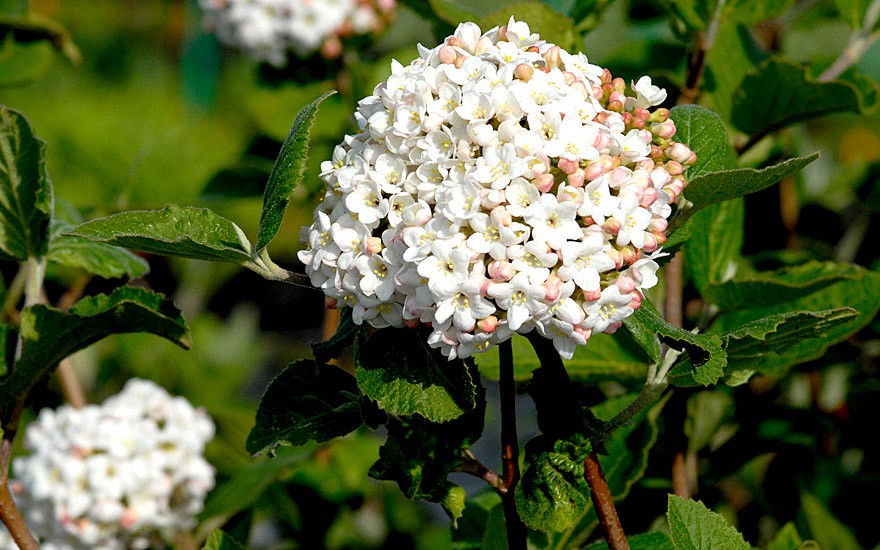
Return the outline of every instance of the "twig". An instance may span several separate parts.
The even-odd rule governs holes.
[[[509,548],[516,550],[525,550],[527,546],[527,532],[516,509],[514,497],[514,490],[519,480],[519,450],[516,421],[514,373],[512,346],[509,339],[499,345],[500,380],[499,381],[501,422],[502,467],[502,479],[509,490],[502,496]]]
[[[594,505],[599,521],[603,528],[605,539],[611,550],[626,550],[630,548],[616,510],[610,490],[601,468],[596,451],[594,449],[584,461],[585,477],[590,489],[591,499]]]
[[[77,409],[83,408],[87,403],[83,389],[75,372],[70,358],[66,357],[60,363],[56,370],[56,374],[60,388],[68,404]]]
[[[508,493],[509,488],[502,478],[496,473],[485,466],[477,459],[469,449],[462,450],[462,461],[461,465],[457,467],[455,471],[470,474],[487,482],[495,491],[500,496],[504,497]]]
[[[705,68],[708,55],[713,45],[720,27],[725,0],[718,0],[713,16],[705,33],[701,31],[695,34],[696,39],[688,60],[688,68],[685,85],[678,100],[678,104],[690,104],[695,103],[701,91],[700,85]]]
[[[685,453],[679,450],[674,455],[672,467],[672,481],[673,491],[675,495],[683,498],[690,499],[691,497],[690,484],[687,473]]]
[[[39,546],[28,528],[26,523],[18,508],[16,507],[8,486],[8,479],[6,473],[0,477],[0,519],[6,526],[13,539],[21,550],[39,550]]]
[[[880,18],[880,0],[873,0],[867,9],[861,26],[853,32],[844,51],[839,56],[817,79],[821,82],[826,82],[836,79],[851,66],[856,63],[875,41],[880,40],[880,31],[871,32]]]

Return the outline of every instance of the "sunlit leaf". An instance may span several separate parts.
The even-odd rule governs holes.
[[[713,550],[722,548],[726,550],[750,550],[751,546],[744,540],[741,534],[737,532],[735,528],[728,524],[722,516],[708,509],[702,502],[686,499],[673,495],[669,495],[669,506],[667,516],[672,540],[676,550]]]
[[[135,278],[145,275],[149,270],[149,265],[145,260],[125,249],[105,243],[90,240],[70,235],[61,234],[53,237],[50,243],[47,257],[49,261],[56,262],[62,265],[83,269],[87,272],[107,279],[125,277]]]

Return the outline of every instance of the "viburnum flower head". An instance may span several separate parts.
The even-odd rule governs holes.
[[[174,397],[152,382],[135,379],[128,382],[121,393],[106,400],[102,406],[89,405],[78,410],[66,405],[55,410],[43,409],[36,420],[27,426],[24,445],[32,454],[14,459],[11,491],[31,530],[43,548],[53,550],[101,549],[108,550],[163,548],[177,534],[194,528],[196,514],[202,510],[205,497],[214,484],[214,470],[203,458],[204,445],[214,436],[214,425],[206,414],[181,397]],[[17,549],[8,532],[0,524],[0,549]]]
[[[534,331],[549,339],[566,359],[595,332],[612,332],[641,305],[643,290],[657,284],[656,272],[669,216],[686,183],[684,172],[697,158],[686,145],[673,141],[676,129],[667,109],[655,108],[667,95],[646,76],[628,85],[606,70],[539,38],[527,25],[512,18],[507,25],[483,32],[475,23],[465,23],[433,50],[420,46],[420,57],[406,66],[394,61],[391,76],[360,102],[355,116],[361,133],[347,137],[321,169],[326,191],[311,226],[302,229],[306,249],[298,253],[314,285],[326,292],[329,306],[351,307],[354,322],[376,326],[430,326],[428,342],[452,359],[482,352],[516,334]]]
[[[378,31],[387,24],[396,5],[396,0],[198,0],[205,15],[206,26],[215,30],[222,42],[245,50],[254,58],[282,67],[287,61],[287,51],[291,50],[301,57],[319,51],[325,58],[337,58],[342,52],[341,38]]]

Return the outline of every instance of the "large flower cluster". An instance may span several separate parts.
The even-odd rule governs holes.
[[[663,101],[667,95],[646,76],[631,84],[633,94],[626,95],[626,82],[588,61],[583,54],[571,54],[531,33],[527,24],[511,19],[508,25],[483,33],[475,23],[463,23],[444,43],[432,49],[420,48],[420,57],[407,66],[394,63],[391,77],[360,103],[356,117],[362,132],[346,138],[323,168],[326,193],[303,237],[308,247],[299,253],[313,284],[325,291],[330,306],[350,306],[354,321],[378,327],[425,324],[433,329],[428,341],[451,358],[471,356],[519,333],[535,330],[552,341],[566,359],[594,333],[614,331],[642,303],[641,290],[656,285],[657,259],[672,206],[685,187],[684,170],[697,159],[686,145],[672,141],[676,129],[667,109],[648,110]]]
[[[244,49],[254,58],[279,66],[285,65],[287,51],[292,50],[302,57],[319,50],[327,58],[339,57],[342,49],[340,38],[381,30],[387,23],[396,5],[396,0],[199,0],[205,14],[206,24],[215,29],[219,37],[224,43]]]
[[[214,427],[209,417],[180,397],[173,397],[153,383],[143,380],[130,380],[120,394],[107,399],[102,406],[90,405],[78,410],[65,405],[55,411],[46,409],[27,427],[24,444],[32,453],[13,462],[14,480],[9,483],[13,495],[35,537],[49,550],[161,548],[176,534],[194,527],[194,516],[201,511],[206,494],[214,486],[214,470],[202,457],[205,444],[213,437]],[[0,548],[16,548],[8,532],[0,527]]]

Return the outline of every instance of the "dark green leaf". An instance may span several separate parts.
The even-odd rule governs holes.
[[[834,516],[819,499],[805,492],[801,497],[802,511],[812,538],[816,541],[822,550],[858,550],[864,548],[855,537],[851,529]]]
[[[791,522],[784,525],[778,532],[771,542],[767,545],[766,550],[795,550],[801,547],[803,542],[797,531],[795,525]]]
[[[676,550],[750,550],[751,546],[747,543],[736,529],[727,523],[723,517],[705,507],[702,502],[686,499],[673,495],[669,495],[669,507],[667,515],[672,540]]]
[[[49,245],[48,260],[67,266],[80,268],[90,273],[107,279],[118,278],[125,276],[132,278],[144,276],[149,270],[149,264],[143,259],[129,251],[106,243],[93,241],[70,235],[61,234],[53,237]]]
[[[715,282],[703,286],[702,291],[704,298],[718,306],[724,311],[750,308],[756,305],[764,306],[793,300],[824,288],[841,281],[860,277],[860,269],[850,264],[814,261],[773,271],[766,271],[739,275],[726,282]]]
[[[324,94],[299,111],[288,136],[282,147],[277,160],[267,183],[259,225],[256,247],[258,251],[266,247],[278,232],[292,191],[301,181],[305,172],[308,155],[310,131],[317,115],[319,104],[336,91],[332,91]]]
[[[311,345],[313,355],[317,361],[321,362],[340,357],[345,348],[353,344],[355,337],[365,328],[361,325],[356,325],[352,319],[350,308],[345,308],[340,313],[339,323],[335,333],[331,338],[323,342],[316,343]]]
[[[271,453],[280,445],[300,446],[311,440],[319,443],[350,433],[364,424],[363,411],[364,404],[353,376],[334,366],[318,364],[313,360],[305,359],[293,363],[272,380],[262,398],[256,416],[256,422],[247,439],[246,448],[252,454]]]
[[[684,429],[685,434],[688,439],[688,451],[695,454],[709,445],[716,434],[723,424],[730,420],[734,412],[735,403],[730,395],[721,391],[699,391],[688,398],[686,407],[687,413]]]
[[[631,550],[676,550],[668,534],[661,532],[653,532],[626,537]],[[583,548],[586,550],[608,550],[609,546],[605,541],[599,541]]]
[[[214,529],[209,535],[202,549],[203,550],[246,550],[246,548],[233,539],[231,536],[218,529]]]
[[[557,45],[566,50],[572,49],[575,43],[574,21],[551,7],[536,1],[526,1],[505,6],[485,16],[479,23],[480,28],[484,31],[496,26],[506,25],[511,17],[515,16],[517,20],[527,22],[531,32],[540,34],[541,38]]]
[[[433,422],[446,422],[474,409],[476,387],[464,362],[458,359],[449,361],[436,350],[429,347],[423,335],[416,330],[385,328],[356,343],[357,381],[360,390],[389,414],[410,416],[418,414]]]
[[[21,113],[0,105],[0,257],[12,260],[25,260],[29,257],[37,258],[45,255],[48,247],[49,230],[53,208],[53,196],[51,184],[46,170],[44,154],[45,142],[35,135],[27,119]]]
[[[819,82],[810,75],[807,68],[794,61],[772,57],[760,65],[755,73],[747,75],[733,97],[732,123],[740,130],[751,135],[764,135],[798,122],[836,112],[866,112],[874,106],[865,102],[858,86],[844,80],[837,80],[829,82]]]
[[[700,238],[689,240],[684,246],[685,257],[691,278],[701,294],[707,286],[728,280],[736,272],[744,237],[743,229],[745,214],[744,200],[740,198],[711,205],[698,212],[692,217],[690,230]]]
[[[68,234],[96,241],[155,254],[214,261],[226,261],[242,264],[251,261],[251,245],[241,229],[231,221],[218,215],[209,209],[169,205],[159,211],[129,211],[90,221],[74,228]]]
[[[13,326],[5,324],[0,324],[0,355],[0,384],[2,384],[3,377],[10,371],[10,367],[14,362],[14,357],[17,341],[18,333]]]
[[[689,181],[701,175],[725,169],[728,148],[727,133],[724,124],[719,116],[707,108],[697,105],[681,105],[673,108],[670,112],[670,116],[674,122],[677,130],[673,140],[686,144],[697,156],[697,162],[687,169],[686,175]]]
[[[649,354],[656,349],[657,339],[673,348],[682,350],[686,353],[693,368],[693,379],[703,385],[714,384],[723,375],[727,360],[726,355],[722,347],[722,340],[716,334],[695,334],[680,328],[674,327],[665,322],[650,302],[646,299],[639,310],[625,321],[624,325],[635,337],[637,341],[646,343]]]
[[[108,295],[91,296],[82,299],[67,312],[42,305],[31,306],[21,313],[20,330],[23,343],[21,356],[10,375],[0,381],[0,404],[11,403],[37,380],[55,368],[61,360],[73,353],[111,334],[142,332],[156,334],[187,350],[191,343],[189,332],[179,310],[172,303],[161,295],[137,288],[123,287]]]
[[[866,12],[871,0],[834,0],[842,19],[854,29],[860,29],[864,22]]]

